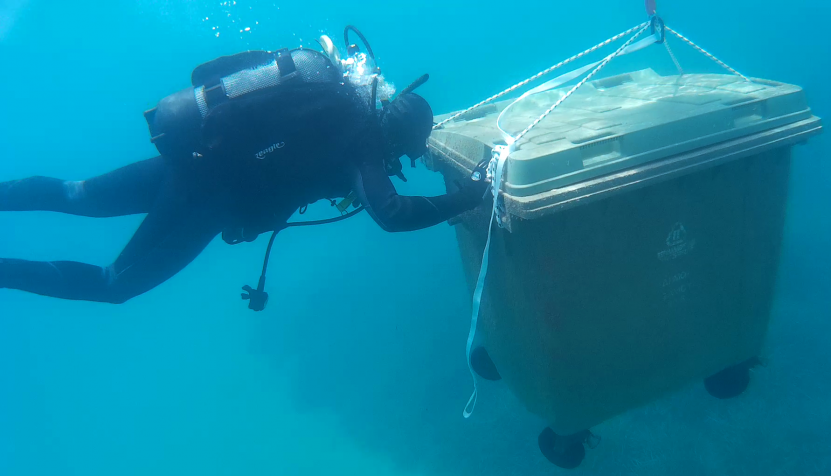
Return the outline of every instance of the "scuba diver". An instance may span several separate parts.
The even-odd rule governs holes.
[[[244,285],[242,297],[256,312],[264,309],[269,295],[263,289],[268,258],[276,233],[292,225],[288,219],[315,201],[344,198],[338,205],[341,217],[299,225],[336,221],[366,210],[380,227],[389,232],[413,231],[433,226],[478,206],[490,188],[483,162],[455,192],[433,197],[398,195],[389,177],[402,176],[400,158],[406,154],[413,161],[427,152],[427,141],[433,126],[433,113],[427,101],[412,91],[426,80],[426,75],[391,100],[391,87],[385,83],[367,41],[356,28],[348,25],[344,34],[348,53],[344,59],[328,37],[319,40],[325,52],[302,48],[272,52],[250,51],[218,58],[193,70],[192,86],[166,97],[144,115],[159,156],[139,161],[90,179],[78,181],[38,176],[0,183],[0,211],[50,211],[89,217],[106,217],[147,214],[134,235],[111,265],[103,267],[71,261],[34,261],[0,258],[0,287],[59,298],[119,304],[155,288],[182,270],[219,234],[226,243],[252,242],[262,233],[273,232],[257,289]],[[368,52],[348,42],[350,30],[360,36]]]

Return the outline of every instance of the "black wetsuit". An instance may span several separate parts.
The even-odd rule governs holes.
[[[65,299],[121,303],[156,287],[188,265],[220,232],[237,230],[249,241],[264,232],[280,229],[298,208],[321,199],[343,197],[354,189],[374,220],[387,232],[406,231],[431,227],[479,204],[483,190],[466,189],[436,198],[398,196],[384,168],[384,156],[388,148],[375,113],[355,90],[345,85],[298,85],[272,97],[252,97],[222,109],[203,126],[209,145],[202,157],[157,157],[137,162],[85,181],[68,181],[42,176],[0,183],[0,211],[51,211],[91,217],[108,217],[147,213],[135,235],[112,264],[105,267],[69,261],[39,262],[0,258],[0,286]]]

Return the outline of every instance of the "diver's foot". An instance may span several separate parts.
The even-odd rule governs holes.
[[[750,369],[759,364],[759,360],[755,357],[746,361],[727,368],[705,379],[704,383],[706,391],[714,397],[721,399],[727,399],[736,397],[740,395],[746,390],[749,385],[750,379]]]
[[[473,370],[481,377],[487,380],[496,381],[501,380],[501,377],[497,370],[495,365],[484,348],[480,346],[473,349],[470,356],[470,363]]]
[[[573,469],[579,466],[585,457],[586,452],[584,445],[589,439],[596,438],[590,431],[586,430],[567,436],[562,436],[557,434],[550,428],[545,428],[538,437],[538,445],[543,455],[553,464],[564,469]]]

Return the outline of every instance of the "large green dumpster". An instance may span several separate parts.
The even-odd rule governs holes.
[[[821,131],[820,119],[812,115],[801,87],[776,82],[721,74],[661,76],[649,69],[588,82],[530,132],[506,162],[503,192],[505,228],[494,227],[476,346],[485,348],[505,383],[530,411],[546,419],[553,431],[561,435],[572,435],[679,388],[760,356],[763,350],[774,289],[785,214],[792,147]],[[433,131],[426,164],[443,175],[449,190],[502,140],[495,118],[512,101],[503,101],[476,110]],[[453,222],[471,293],[479,273],[491,210],[487,204]],[[521,131],[567,91],[553,90],[524,99],[504,114],[500,125],[511,133]]]

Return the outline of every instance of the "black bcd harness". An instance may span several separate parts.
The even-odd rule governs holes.
[[[219,57],[196,67],[191,74],[191,86],[165,97],[153,108],[144,113],[150,132],[151,140],[161,155],[177,159],[200,158],[210,145],[211,137],[205,137],[204,127],[211,113],[220,106],[253,93],[276,92],[280,86],[295,83],[344,83],[344,75],[337,59],[317,51],[305,48],[285,49],[274,51],[247,51],[228,56]],[[341,216],[325,220],[292,222],[273,230],[266,251],[261,275],[256,290],[247,285],[243,287],[242,300],[249,300],[248,309],[262,311],[268,302],[268,294],[264,290],[269,257],[277,233],[284,228],[327,224],[344,220],[361,212],[365,206],[357,202],[354,192],[337,204]],[[374,62],[374,54],[364,36],[353,26],[347,26],[343,35],[350,55],[360,53],[360,49],[349,41],[349,31],[359,35]],[[406,182],[399,159],[395,158],[384,163],[388,175],[397,176]],[[378,79],[376,75],[372,83],[370,106],[375,111]],[[398,95],[410,92],[425,82],[429,77],[425,74]],[[230,240],[225,241],[234,244],[247,240]],[[390,102],[382,100],[382,106]],[[351,206],[354,210],[345,212]]]
[[[255,92],[277,91],[280,86],[299,82],[312,83],[340,83],[344,79],[328,56],[313,50],[299,48],[294,50],[282,49],[274,52],[258,51],[248,51],[220,57],[196,67],[191,74],[191,86],[163,98],[156,107],[144,113],[151,135],[151,141],[162,155],[174,158],[200,158],[207,148],[211,138],[204,137],[203,128],[211,113],[218,107],[228,102],[237,100]],[[242,298],[249,301],[249,308],[256,311],[264,310],[269,297],[264,288],[269,257],[278,230],[274,230],[269,240],[259,281],[256,290],[246,284]],[[342,215],[331,219],[288,223],[280,228],[317,225],[332,223],[352,217],[363,210],[350,195],[337,205]],[[230,244],[236,244],[246,240],[227,237],[223,234],[223,239]],[[351,211],[346,212],[350,204],[355,208]]]

